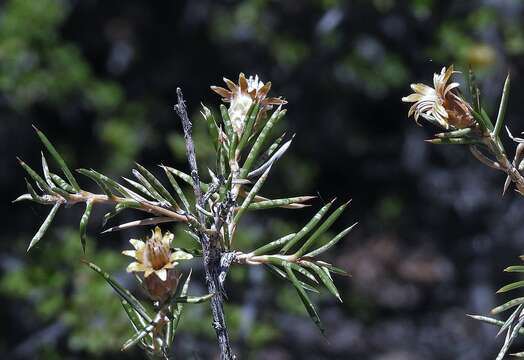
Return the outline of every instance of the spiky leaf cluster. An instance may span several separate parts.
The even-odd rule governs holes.
[[[517,144],[514,157],[510,161],[502,142],[502,130],[504,126],[509,96],[510,84],[510,76],[508,75],[503,86],[500,103],[495,122],[493,122],[483,106],[481,100],[481,92],[475,81],[475,77],[471,69],[466,79],[468,84],[469,94],[469,101],[463,100],[467,111],[471,113],[475,121],[468,127],[457,129],[451,127],[444,132],[436,134],[434,138],[427,141],[434,144],[445,144],[468,145],[473,156],[486,166],[505,173],[506,179],[503,188],[503,195],[513,182],[517,192],[524,196],[524,178],[522,174],[524,167],[523,153],[524,147],[524,139],[512,135],[506,126],[507,133],[510,139]],[[469,315],[478,320],[501,327],[499,334],[506,333],[505,341],[497,356],[497,360],[503,359],[516,337],[520,334],[524,334],[524,298],[517,297],[492,310],[492,314],[499,314],[510,309],[514,309],[505,322],[489,317],[474,315]],[[502,287],[498,292],[503,293],[524,287],[524,281],[518,281]],[[511,266],[504,270],[508,272],[524,272],[524,266]],[[454,110],[446,108],[446,99],[438,99],[443,101],[445,112]],[[426,111],[424,99],[420,103],[420,109]],[[524,351],[513,355],[524,358]]]
[[[173,222],[183,223],[189,233],[202,246],[183,250],[198,258],[204,256],[211,248],[216,250],[227,265],[220,276],[220,288],[230,264],[261,265],[291,283],[315,324],[323,331],[320,319],[307,292],[318,292],[318,287],[323,286],[338,299],[342,301],[331,274],[347,275],[345,271],[317,258],[336,244],[355,226],[350,226],[325,243],[320,243],[320,239],[340,216],[349,202],[342,205],[328,215],[334,201],[323,206],[310,221],[296,232],[271,241],[251,251],[245,252],[235,248],[235,233],[241,221],[249,212],[275,208],[298,209],[306,207],[315,196],[296,196],[272,199],[261,195],[263,186],[276,163],[288,151],[294,136],[287,138],[285,134],[273,135],[275,127],[287,113],[281,106],[286,102],[278,98],[272,98],[281,105],[274,109],[263,100],[270,87],[270,82],[264,88],[263,96],[255,96],[243,119],[242,127],[233,128],[226,105],[220,105],[220,116],[216,118],[211,110],[203,105],[201,114],[208,127],[209,138],[216,150],[215,167],[207,170],[208,176],[200,178],[191,137],[191,127],[181,92],[175,109],[183,121],[190,169],[189,173],[161,164],[165,177],[161,179],[139,163],[132,171],[133,178],[125,177],[120,182],[92,169],[78,169],[76,172],[92,180],[100,190],[99,194],[82,189],[60,154],[43,133],[35,128],[44,146],[63,173],[63,177],[52,172],[43,153],[42,166],[43,177],[24,162],[19,160],[33,182],[27,181],[28,192],[15,200],[29,200],[53,207],[29,245],[28,251],[41,240],[60,208],[82,203],[86,209],[79,222],[80,240],[85,253],[86,227],[94,207],[101,205],[113,207],[103,218],[103,225],[127,209],[136,209],[147,213],[147,217],[107,228],[104,232],[110,232],[138,226],[147,226]],[[155,314],[150,313],[132,294],[96,265],[88,263],[89,267],[101,275],[116,292],[132,325],[135,335],[123,345],[124,350],[137,343],[149,357],[167,358],[184,303],[201,302],[220,295],[212,293],[200,298],[187,297],[190,273],[184,285],[164,302],[154,302]]]

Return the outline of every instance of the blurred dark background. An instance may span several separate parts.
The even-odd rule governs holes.
[[[360,225],[326,258],[353,273],[351,278],[335,278],[345,303],[339,304],[325,292],[315,298],[328,333],[323,340],[290,286],[260,268],[234,268],[228,282],[228,318],[236,351],[244,359],[363,359],[386,360],[438,359],[493,359],[502,340],[493,338],[497,330],[466,318],[465,313],[485,313],[506,299],[494,291],[515,277],[501,272],[504,267],[517,262],[524,242],[522,237],[524,202],[512,192],[501,198],[504,177],[474,161],[466,148],[424,144],[435,129],[418,127],[407,115],[408,106],[400,102],[412,82],[432,82],[432,74],[451,63],[465,71],[470,64],[479,76],[487,109],[494,114],[507,70],[513,74],[507,121],[514,134],[523,129],[519,100],[524,94],[524,3],[514,0],[439,1],[433,0],[186,1],[2,0],[0,8],[0,182],[2,227],[0,249],[0,357],[7,359],[141,359],[139,349],[120,354],[119,347],[132,334],[118,300],[104,282],[78,261],[83,257],[78,239],[78,222],[82,209],[61,210],[46,237],[27,255],[24,250],[49,209],[32,203],[10,204],[14,198],[25,191],[24,174],[14,159],[18,155],[38,169],[41,146],[30,125],[38,125],[54,142],[73,167],[96,168],[116,178],[128,174],[135,159],[153,169],[159,162],[187,170],[179,123],[172,109],[177,85],[183,88],[195,125],[195,137],[203,168],[211,153],[199,112],[200,102],[217,109],[220,98],[210,92],[209,85],[222,85],[222,75],[235,80],[240,71],[273,81],[273,94],[288,98],[287,132],[297,134],[292,149],[276,168],[263,193],[273,196],[320,194],[316,207],[333,197],[354,199],[350,209],[332,231],[358,220]],[[127,247],[129,237],[146,235],[146,228],[100,236],[102,209],[96,209],[89,227],[88,258],[131,287],[133,279],[124,272],[127,259],[118,253]],[[217,353],[207,305],[194,305],[185,312],[176,341],[179,358],[208,359]],[[282,210],[247,217],[237,245],[245,251],[294,229],[313,215],[315,208],[300,211]],[[200,273],[196,273],[191,292],[204,292]],[[116,224],[131,219],[137,214],[129,213],[117,219]],[[181,229],[173,228],[183,242]]]

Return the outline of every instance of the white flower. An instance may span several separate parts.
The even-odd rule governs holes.
[[[453,91],[460,86],[457,82],[448,83],[453,73],[454,73],[452,64],[447,70],[444,66],[439,74],[435,73],[433,79],[434,88],[420,83],[410,85],[414,93],[402,98],[402,102],[412,102],[414,103],[409,110],[408,117],[413,115],[417,124],[419,116],[431,121],[436,122],[446,129],[452,127],[458,129],[469,127],[475,125],[475,121],[471,113],[471,106]]]
[[[252,98],[247,94],[242,93],[239,88],[237,95],[232,97],[230,106],[228,112],[232,126],[235,132],[240,135],[243,131],[245,122],[246,120],[246,116],[253,102]]]
[[[150,238],[145,241],[131,239],[130,242],[136,250],[128,250],[121,252],[125,255],[135,258],[137,260],[131,263],[127,268],[127,272],[144,272],[144,277],[148,278],[151,274],[155,274],[161,281],[166,281],[169,269],[173,269],[178,263],[175,261],[180,260],[191,259],[193,255],[180,251],[172,251],[171,247],[171,243],[174,237],[173,233],[166,232],[163,236],[161,230],[157,225]]]
[[[222,96],[224,102],[230,102],[228,113],[234,130],[240,137],[243,132],[248,111],[254,102],[260,105],[259,111],[257,116],[257,120],[264,116],[267,111],[271,109],[273,105],[280,105],[288,103],[279,97],[267,97],[271,87],[271,82],[262,83],[257,75],[246,78],[244,74],[240,73],[237,84],[226,78],[223,79],[226,84],[228,89],[221,87],[211,86],[212,90]]]

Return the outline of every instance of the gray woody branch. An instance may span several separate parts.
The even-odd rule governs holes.
[[[203,251],[204,268],[208,292],[213,295],[211,302],[211,307],[213,320],[213,324],[219,344],[221,360],[231,360],[235,359],[231,349],[227,326],[226,326],[220,278],[221,270],[221,251],[217,246],[217,237],[220,236],[218,231],[210,235],[203,232],[204,231],[197,230],[198,235]],[[177,103],[174,108],[181,120],[183,128],[188,160],[190,168],[194,191],[201,228],[206,228],[206,220],[205,216],[198,208],[202,209],[205,205],[203,195],[201,191],[194,145],[192,137],[192,124],[188,116],[187,109],[181,89],[177,87]]]

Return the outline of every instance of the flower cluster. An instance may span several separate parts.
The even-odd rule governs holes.
[[[169,232],[162,233],[161,229],[157,226],[150,237],[145,241],[134,239],[129,240],[136,250],[126,250],[122,252],[125,255],[132,257],[136,260],[127,266],[127,272],[143,272],[145,280],[144,282],[150,296],[155,300],[164,300],[175,291],[178,284],[179,275],[174,269],[178,262],[176,261],[191,259],[192,255],[180,250],[171,250],[171,243],[174,238],[173,234]]]
[[[247,114],[254,101],[260,105],[259,117],[263,116],[271,109],[273,105],[279,105],[286,104],[286,101],[279,97],[267,97],[271,87],[271,82],[264,83],[258,79],[258,75],[252,76],[246,79],[244,73],[239,74],[238,85],[226,78],[223,79],[226,84],[228,89],[216,86],[211,86],[212,90],[221,96],[223,101],[230,103],[228,111],[232,126],[235,132],[240,136],[243,132]]]
[[[452,64],[447,70],[444,66],[439,74],[435,73],[433,79],[434,88],[420,83],[410,84],[414,93],[402,98],[402,102],[414,102],[408,113],[408,117],[413,115],[417,123],[420,116],[431,122],[435,122],[446,129],[459,129],[471,127],[476,124],[471,112],[471,106],[458,95],[455,89],[459,87],[460,83],[454,82],[447,84],[454,72]]]

